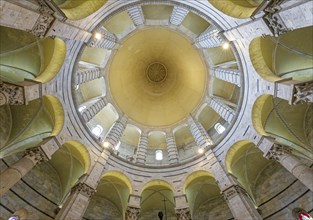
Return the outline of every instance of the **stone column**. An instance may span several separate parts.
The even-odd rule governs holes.
[[[146,160],[147,149],[148,145],[148,136],[146,132],[142,131],[139,141],[136,154],[136,163],[141,164],[145,164]]]
[[[91,81],[93,80],[101,77],[100,70],[99,68],[94,68],[90,69],[81,69],[76,72],[75,77],[75,85],[79,85],[86,82]]]
[[[0,176],[1,181],[0,182],[0,197],[2,196],[12,187],[22,178],[36,165],[44,161],[48,161],[48,158],[41,148],[37,147],[32,149],[27,150],[24,157],[16,162],[1,173]]]
[[[87,108],[83,111],[82,116],[86,123],[87,122],[88,122],[104,108],[108,103],[107,98],[104,96],[103,96],[96,102]]]
[[[214,145],[213,144],[213,142],[206,131],[201,124],[197,121],[196,121],[191,117],[189,117],[188,120],[188,124],[193,137],[196,143],[199,148],[205,148],[208,146]]]
[[[91,33],[88,32],[65,22],[66,18],[62,11],[55,5],[53,1],[38,0],[38,6],[32,2],[28,2],[27,4],[15,4],[7,0],[2,0],[0,4],[2,15],[0,21],[0,25],[29,32],[33,34],[38,37],[46,37],[44,36],[59,37],[69,39],[78,40],[86,42],[91,37]]]
[[[133,21],[133,22],[135,25],[136,26],[143,25],[145,21],[141,6],[136,6],[131,8],[130,8],[127,10],[128,14]]]
[[[177,26],[180,26],[183,21],[189,12],[189,10],[180,7],[174,6],[174,8],[172,14],[170,18],[170,23]]]
[[[181,194],[183,195],[176,195],[174,196],[175,202],[176,208],[175,206],[175,211],[177,218],[177,220],[191,220],[191,215],[189,207],[187,200],[187,198],[185,194]]]
[[[278,161],[283,167],[284,167],[291,173],[302,183],[309,189],[313,192],[313,169],[309,167],[304,164],[295,156],[291,154],[291,151],[289,147],[274,143],[272,147],[268,152],[264,154],[266,158]]]
[[[195,46],[199,48],[209,48],[218,47],[222,45],[223,44],[223,40],[219,33],[219,31],[215,28],[210,26],[208,29],[201,34],[200,35],[195,41]]]
[[[221,191],[235,219],[242,220],[261,220],[262,218],[255,208],[255,207],[252,201],[245,190],[239,184],[235,177],[230,174],[227,174],[226,172],[214,154],[212,150],[210,150],[205,154],[208,160],[211,165],[210,167],[210,171],[214,176]]]
[[[213,73],[214,77],[215,77],[224,81],[226,81],[236,85],[239,87],[241,87],[241,83],[240,72],[241,71],[234,69],[217,68],[213,69]]]
[[[66,219],[67,220],[78,220],[82,219],[85,212],[92,196],[94,194],[101,177],[103,173],[104,167],[110,155],[109,152],[104,151],[98,158],[88,174],[83,177],[72,189],[70,195],[62,206],[61,210],[58,213],[55,219],[60,220]]]
[[[109,32],[102,26],[96,30],[95,33],[97,33],[101,34],[101,39],[97,39],[94,33],[94,37],[92,38],[91,39],[88,44],[89,47],[94,47],[106,49],[110,50],[114,49],[117,45],[117,37],[113,34]]]
[[[135,195],[131,194],[130,193],[128,201],[128,206],[125,213],[125,220],[137,220],[139,219],[140,209],[140,203],[141,197],[139,195]]]
[[[215,97],[211,97],[207,99],[207,101],[210,107],[217,113],[226,121],[230,124],[235,115],[235,110],[234,110],[225,104],[219,99]]]
[[[166,137],[167,147],[168,155],[170,163],[171,164],[177,164],[179,161],[178,155],[176,141],[175,143],[175,138],[172,132],[170,131],[168,132],[166,132]]]
[[[108,143],[109,146],[106,147],[110,147],[115,148],[115,147],[118,143],[119,142],[122,135],[125,129],[127,124],[128,118],[124,115],[114,123],[107,134],[103,143]]]
[[[20,84],[16,84],[5,82],[1,82],[0,85],[0,106],[5,105],[27,105],[29,101],[35,100],[41,96],[41,84],[39,83],[34,82],[26,80],[26,81]]]

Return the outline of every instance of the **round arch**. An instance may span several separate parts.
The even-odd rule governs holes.
[[[183,188],[183,192],[185,195],[186,189],[191,182],[196,179],[202,177],[212,177],[214,179],[216,178],[209,172],[204,170],[201,170],[193,172],[186,177],[184,183]]]
[[[129,190],[129,194],[131,194],[133,190],[131,181],[126,175],[119,171],[111,170],[107,172],[101,177],[101,179],[107,177],[114,177],[120,180],[124,183],[125,183]]]
[[[158,179],[154,180],[152,180],[145,184],[142,188],[141,193],[146,189],[154,186],[162,186],[167,188],[173,192],[175,192],[174,188],[171,184],[164,180]]]
[[[268,136],[265,130],[265,127],[264,127],[267,117],[270,112],[272,108],[272,96],[266,94],[259,97],[258,97],[253,105],[252,112],[252,123],[254,127],[254,128],[259,134],[264,136]]]

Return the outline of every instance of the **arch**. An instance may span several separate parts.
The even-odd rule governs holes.
[[[156,180],[152,180],[147,183],[142,187],[141,193],[141,195],[143,191],[148,188],[155,186],[162,186],[166,188],[167,188],[173,192],[175,192],[175,191],[172,185],[168,182],[164,180],[158,179],[154,179]]]
[[[184,195],[186,191],[186,189],[191,182],[196,179],[202,177],[211,177],[215,179],[215,178],[210,172],[203,170],[200,170],[193,172],[186,177],[184,181],[183,189]]]
[[[251,0],[222,0],[224,1],[218,0],[208,0],[213,6],[225,14],[236,18],[246,18],[250,17],[257,7],[262,1],[255,0],[249,1]]]
[[[90,15],[95,12],[103,6],[109,0],[96,0],[98,1],[90,0],[67,0],[63,3],[58,5],[63,12],[67,17],[68,18],[72,20],[79,20],[84,18]]]
[[[114,177],[118,178],[119,179],[126,184],[129,190],[129,194],[131,194],[133,190],[132,187],[131,181],[126,175],[119,171],[113,170],[111,170],[107,172],[101,177],[101,179],[107,177],[111,176]]]
[[[89,170],[91,165],[91,161],[89,153],[87,149],[84,145],[77,141],[69,141],[65,143],[64,142],[63,146],[67,146],[70,150],[72,155],[82,164],[84,168],[84,172],[87,173]]]
[[[51,80],[57,75],[64,63],[66,54],[66,46],[63,40],[58,38],[53,39],[49,38],[46,38],[50,40],[47,40],[42,42],[44,49],[44,55],[43,53],[44,59],[43,57],[44,62],[42,66],[43,70],[38,77],[37,76],[34,80],[41,83],[45,83]]]
[[[313,71],[312,56],[313,58],[312,39],[312,35],[313,27],[307,27],[298,29],[291,32],[287,32],[278,37],[269,36],[263,37],[259,37],[253,40],[249,46],[250,58],[255,69],[259,75],[267,81],[274,82],[279,80],[292,78],[293,80],[304,81],[309,81],[313,79],[312,75]],[[296,39],[301,39],[303,43],[299,43]]]
[[[43,101],[45,108],[49,113],[50,115],[54,126],[52,132],[51,131],[51,136],[55,136],[59,134],[61,131],[63,127],[64,123],[64,110],[62,105],[60,101],[56,97],[49,95],[45,95],[47,96],[43,96]]]
[[[250,144],[254,144],[250,141],[246,140],[242,140],[237,142],[229,148],[226,155],[225,160],[226,169],[228,173],[232,173],[231,169],[231,165],[232,163],[235,159],[235,155],[239,152],[242,152],[239,150],[244,150],[244,147]]]
[[[265,130],[265,124],[267,117],[270,112],[272,108],[272,96],[270,95],[265,95],[267,94],[259,96],[253,105],[252,110],[252,123],[254,128],[259,134],[264,136],[268,136]]]

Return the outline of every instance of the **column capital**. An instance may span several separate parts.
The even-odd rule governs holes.
[[[37,164],[40,164],[42,162],[47,162],[49,159],[45,153],[41,148],[42,147],[37,147],[35,148],[27,149],[25,153],[25,156],[28,156],[34,159]]]
[[[126,210],[125,216],[126,218],[126,220],[138,220],[140,212],[140,208],[136,207],[128,206]]]
[[[191,220],[191,214],[189,209],[188,207],[186,208],[177,209],[175,210],[176,214],[178,220]]]
[[[9,83],[1,82],[0,85],[0,106],[5,105],[23,105],[25,104],[24,91],[23,87]]]
[[[267,153],[265,153],[265,157],[268,159],[279,161],[282,155],[283,156],[285,154],[289,154],[291,153],[291,149],[287,146],[282,145],[275,143],[274,143],[272,147],[271,147]]]
[[[77,184],[73,187],[72,186],[71,193],[75,193],[76,192],[81,193],[88,197],[90,197],[95,194],[95,189],[94,189],[86,184],[87,183],[81,183],[81,182]]]
[[[238,194],[246,195],[246,196],[248,195],[245,189],[238,185],[232,185],[230,186],[224,190],[223,189],[222,193],[226,201],[229,200],[234,197]]]
[[[310,81],[308,82],[296,84],[293,87],[293,99],[292,104],[305,103],[313,103],[313,81]]]

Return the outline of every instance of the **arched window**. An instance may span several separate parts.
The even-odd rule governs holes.
[[[96,136],[99,137],[101,134],[103,130],[102,126],[98,125],[92,129],[92,133]]]
[[[155,159],[158,160],[162,160],[163,158],[163,154],[162,150],[156,150],[155,153]]]
[[[220,134],[221,134],[225,131],[225,127],[219,123],[217,123],[217,125],[216,123],[214,127],[216,131]]]

